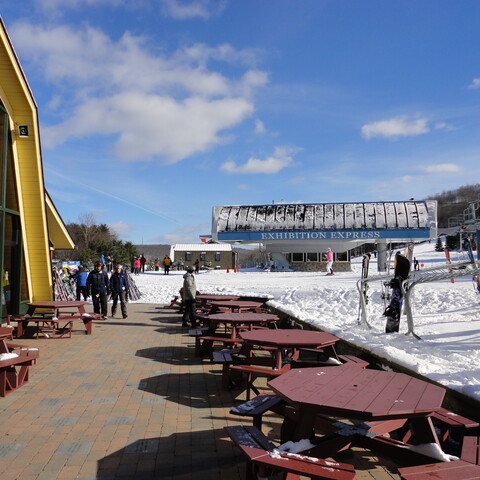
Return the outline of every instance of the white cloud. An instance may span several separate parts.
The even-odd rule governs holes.
[[[451,173],[460,172],[463,170],[461,166],[453,163],[441,163],[443,164],[438,164],[426,166],[423,166],[419,167],[419,169],[428,173]]]
[[[90,7],[94,7],[102,5],[118,6],[124,4],[126,0],[36,0],[35,2],[36,6],[42,10],[54,13],[62,13],[63,10],[68,9],[76,9],[80,8],[84,6]]]
[[[147,39],[126,33],[116,42],[99,30],[89,27],[79,30],[61,26],[50,29],[23,22],[16,24],[12,30],[17,48],[47,80],[57,86],[56,96],[51,102],[67,120],[56,125],[42,126],[42,136],[46,147],[52,148],[74,137],[80,138],[91,135],[112,135],[116,138],[114,150],[120,158],[131,160],[159,159],[167,163],[174,163],[195,153],[205,151],[229,140],[224,131],[237,126],[254,112],[251,94],[268,82],[267,74],[258,70],[247,70],[237,78],[230,78],[207,67],[208,60],[222,58],[234,49],[224,45],[214,49],[198,43],[191,49],[181,49],[171,55],[154,55],[147,48]],[[244,62],[253,57],[252,51],[244,55]],[[58,98],[69,98],[68,103]],[[240,50],[237,57],[243,57]]]
[[[304,177],[296,177],[291,179],[290,179],[289,183],[293,185],[297,185],[302,183],[306,180],[305,179]]]
[[[156,237],[153,241],[164,244],[187,243],[199,243],[199,235],[209,234],[212,225],[206,223],[202,223],[197,225],[190,225],[173,230],[163,235]]]
[[[403,116],[393,118],[363,125],[361,131],[364,138],[368,139],[377,137],[390,138],[394,139],[399,137],[416,136],[427,133],[429,132],[428,121],[424,118],[409,118],[405,116]]]
[[[132,224],[125,223],[124,221],[117,221],[119,222],[111,223],[109,226],[112,230],[118,234],[121,234],[126,232],[130,232],[136,230],[136,225]]]
[[[480,88],[480,78],[477,78],[473,79],[471,85],[470,83],[469,88],[474,89]]]
[[[255,133],[258,134],[263,134],[267,131],[266,130],[264,123],[260,120],[256,119],[258,120],[255,120]]]
[[[246,184],[239,184],[238,187],[238,189],[243,190],[249,190],[250,188],[250,186]]]
[[[284,147],[276,147],[273,154],[265,159],[259,159],[251,156],[244,165],[238,165],[232,161],[224,162],[219,169],[228,174],[273,174],[277,173],[283,169],[293,165],[293,156],[302,149],[282,146]]]
[[[182,0],[160,0],[162,7],[162,12],[165,16],[180,20],[195,18],[209,19],[212,15],[217,15],[226,7],[226,2],[218,0],[192,0],[188,1]]]
[[[444,122],[439,122],[434,125],[434,129],[441,130],[454,131],[458,129],[458,128],[448,124]]]

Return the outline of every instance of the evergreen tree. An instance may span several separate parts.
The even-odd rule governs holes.
[[[439,252],[443,252],[444,249],[442,241],[440,237],[438,237],[437,240],[435,247],[435,251]]]

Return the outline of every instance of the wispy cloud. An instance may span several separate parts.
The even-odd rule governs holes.
[[[160,4],[162,5],[162,13],[166,16],[179,20],[183,20],[195,18],[209,19],[211,17],[220,13],[225,7],[227,2],[224,0],[192,0],[188,1],[182,0],[160,0]]]
[[[212,225],[206,223],[202,223],[197,225],[191,225],[177,229],[171,231],[163,235],[157,237],[153,240],[156,242],[168,244],[183,243],[198,243],[199,239],[199,235],[209,233]]]
[[[480,78],[474,78],[469,86],[469,88],[474,89],[480,88]]]
[[[431,165],[425,166],[419,166],[418,169],[428,173],[451,173],[460,172],[464,170],[460,165],[452,163],[442,163],[440,164]]]
[[[136,230],[136,225],[132,224],[125,223],[124,221],[119,221],[109,225],[109,226],[112,230],[118,234],[129,232]]]
[[[114,152],[120,158],[131,161],[157,160],[171,164],[229,141],[228,131],[241,123],[254,112],[253,93],[268,83],[268,74],[248,66],[254,63],[255,53],[251,51],[238,51],[227,45],[221,45],[215,48],[200,44],[180,49],[169,55],[152,53],[147,39],[126,33],[117,42],[99,30],[89,27],[75,29],[65,26],[49,28],[21,21],[11,28],[16,47],[37,71],[57,87],[51,106],[57,108],[57,114],[67,119],[57,124],[42,127],[43,146],[53,148],[73,138],[82,138],[95,135],[113,136],[114,140]],[[239,76],[230,77],[208,68],[209,60],[230,61],[232,57],[238,60],[237,69],[243,69]]]
[[[266,132],[266,128],[263,122],[262,121],[257,119],[256,121],[255,119],[255,130],[254,130],[256,134],[263,134]]]
[[[110,193],[103,189],[96,188],[91,185],[84,183],[77,179],[75,181],[75,185],[85,190],[86,189],[107,197],[135,208],[163,219],[164,220],[176,225],[181,225],[180,221],[168,216],[161,212],[144,206],[139,203],[137,203],[130,201],[123,196],[115,195]],[[53,169],[43,168],[48,174],[62,179],[69,184],[72,180],[70,176],[59,172]],[[58,191],[56,192],[62,200],[67,201],[70,194],[70,190],[66,193]]]
[[[381,138],[396,139],[400,137],[418,136],[429,132],[428,121],[426,118],[410,118],[406,116],[405,115],[364,125],[361,129],[362,136],[367,139],[374,138]]]
[[[229,161],[222,164],[220,170],[228,174],[274,174],[292,165],[294,160],[294,155],[302,149],[297,148],[281,146],[283,147],[276,147],[272,155],[264,159],[262,159],[251,157],[242,165],[237,165],[234,161]]]

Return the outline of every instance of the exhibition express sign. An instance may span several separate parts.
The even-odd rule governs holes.
[[[398,239],[430,239],[430,228],[413,228],[411,229],[401,229],[335,230],[304,230],[276,231],[244,231],[218,232],[218,241],[248,241],[253,242],[319,240],[363,240],[367,241],[372,240],[389,239],[393,240]]]

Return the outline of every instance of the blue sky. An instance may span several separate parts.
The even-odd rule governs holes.
[[[93,214],[98,223],[107,223],[123,240],[141,244],[197,242],[199,234],[210,234],[212,206],[293,202],[355,202],[418,199],[466,184],[479,183],[480,135],[480,2],[474,0],[147,0],[0,0],[0,11],[38,104],[46,186],[65,222],[75,222],[86,214]]]

